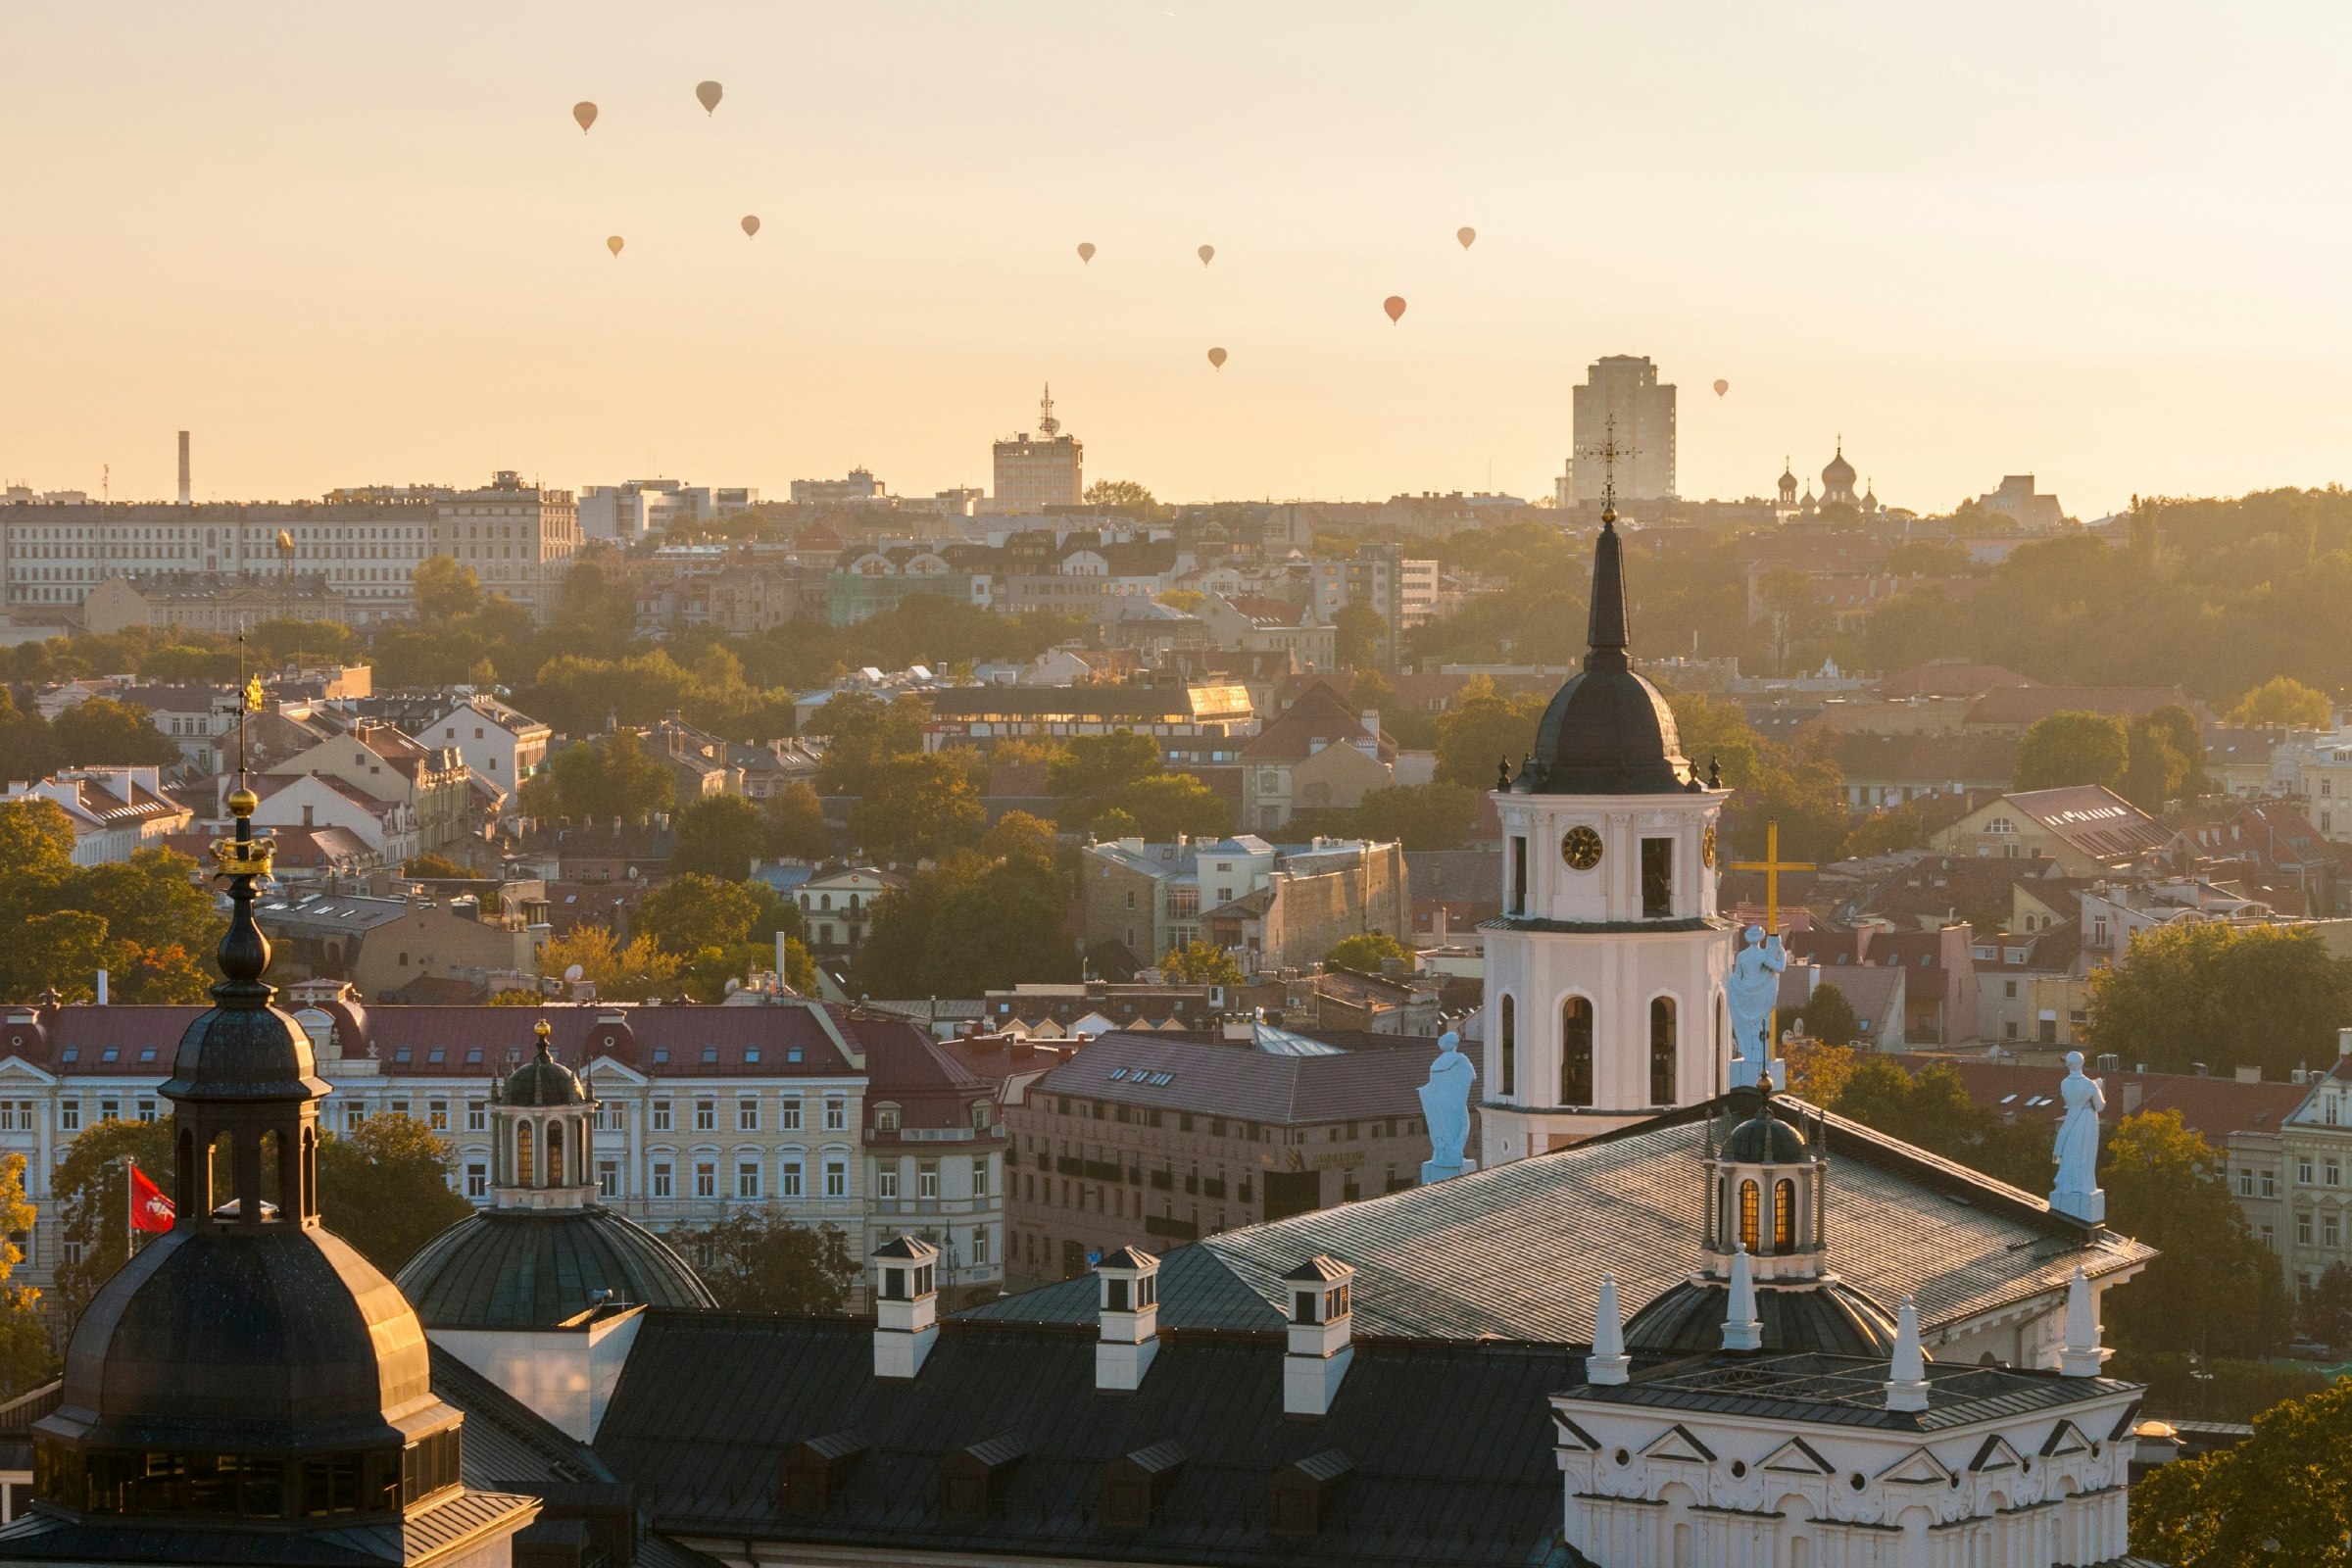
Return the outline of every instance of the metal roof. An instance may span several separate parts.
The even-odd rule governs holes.
[[[1303,1423],[1283,1417],[1283,1338],[1278,1330],[1244,1338],[1167,1335],[1139,1391],[1105,1398],[1096,1392],[1093,1334],[949,1322],[915,1379],[875,1379],[869,1323],[854,1320],[655,1312],[643,1327],[598,1437],[598,1453],[640,1492],[657,1528],[679,1537],[854,1545],[870,1551],[1133,1560],[1192,1564],[1487,1564],[1577,1568],[1584,1560],[1559,1543],[1559,1488],[1546,1395],[1571,1379],[1570,1359],[1555,1351],[1509,1345],[1391,1346],[1360,1343],[1328,1417]],[[1339,1450],[1353,1468],[1319,1535],[1295,1541],[1266,1533],[1267,1483],[1279,1470]],[[784,1514],[776,1482],[782,1459],[798,1443],[853,1431],[867,1448],[823,1513]],[[1172,1443],[1188,1455],[1147,1527],[1123,1531],[1104,1521],[1101,1488],[1106,1467]],[[1026,1447],[986,1519],[949,1519],[936,1504],[943,1458],[1008,1439]]]
[[[1163,1256],[1160,1322],[1172,1328],[1257,1327],[1280,1315],[1287,1298],[1281,1276],[1304,1259],[1323,1252],[1358,1268],[1353,1303],[1358,1335],[1583,1343],[1592,1331],[1601,1272],[1614,1271],[1625,1305],[1634,1310],[1687,1280],[1700,1260],[1704,1121],[1724,1106],[1716,1100],[1557,1152],[1426,1186],[1223,1233]],[[1845,1281],[1882,1303],[1913,1297],[1930,1333],[2037,1297],[2060,1298],[2077,1264],[2094,1279],[2139,1266],[2155,1254],[2149,1247],[2051,1212],[2045,1201],[1833,1114],[1824,1114],[1832,1164],[1828,1189],[1827,1261]],[[1091,1322],[1097,1308],[1094,1282],[1081,1278],[989,1303],[964,1315],[997,1320]]]

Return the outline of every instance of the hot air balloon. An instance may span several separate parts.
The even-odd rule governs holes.
[[[748,215],[741,219],[741,226],[747,237],[756,236],[760,226],[760,220],[755,215]]]
[[[1227,351],[1221,347],[1212,347],[1207,352],[1207,358],[1212,367],[1220,369],[1227,358]]]
[[[1397,322],[1406,310],[1406,301],[1400,296],[1390,296],[1384,302],[1383,308],[1393,323]]]
[[[723,89],[720,83],[714,80],[705,80],[697,85],[695,92],[697,98],[708,114],[713,113],[723,94]]]
[[[572,116],[585,135],[596,120],[599,112],[596,104],[589,101],[582,101],[575,104],[572,109]]]
[[[1461,247],[1467,250],[1474,242],[1477,236],[1475,228],[1465,226],[1457,230],[1456,237]]]
[[[621,252],[624,242],[622,237],[616,234],[608,237],[606,243],[610,252],[616,258]]]
[[[1719,398],[1728,393],[1730,382],[1726,379],[1718,378],[1713,383],[1713,389]]]
[[[1200,246],[1197,253],[1201,263],[1205,267],[1209,265],[1214,255],[1214,246],[1204,244]]]
[[[1081,242],[1077,247],[1077,252],[1083,264],[1090,264],[1093,257],[1096,252],[1096,246],[1090,242]]]

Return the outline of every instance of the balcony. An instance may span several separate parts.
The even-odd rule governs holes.
[[[1200,1185],[1202,1195],[1215,1200],[1224,1200],[1227,1195],[1227,1183],[1220,1179],[1205,1179]]]
[[[1191,1243],[1198,1238],[1199,1228],[1195,1222],[1166,1216],[1146,1216],[1145,1229],[1149,1235]]]
[[[1054,1162],[1054,1168],[1059,1174],[1072,1176],[1082,1174],[1085,1162],[1074,1156],[1057,1156]]]
[[[1150,1172],[1150,1186],[1159,1191],[1170,1191],[1173,1184],[1172,1174],[1164,1170]]]
[[[1082,1174],[1089,1179],[1105,1182],[1118,1182],[1124,1174],[1124,1167],[1119,1163],[1089,1160],[1082,1162]]]

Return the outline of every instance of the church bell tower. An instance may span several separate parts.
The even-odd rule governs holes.
[[[1661,694],[1630,666],[1622,548],[1611,507],[1596,539],[1587,659],[1546,709],[1534,752],[1513,774],[1507,762],[1493,794],[1504,833],[1503,915],[1488,923],[1482,1163],[1489,1165],[1544,1152],[1722,1092],[1729,1047],[1723,989],[1734,951],[1717,904],[1717,822],[1728,794],[1682,755],[1673,713]]]

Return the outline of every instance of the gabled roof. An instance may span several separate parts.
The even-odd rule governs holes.
[[[2104,1121],[2113,1124],[2129,1113],[2176,1110],[2189,1130],[2200,1134],[2219,1151],[2232,1132],[2275,1133],[2309,1094],[2309,1086],[2286,1083],[2241,1083],[2230,1077],[2103,1070],[2094,1073],[2104,1082],[2107,1105]],[[1949,1065],[1958,1073],[1974,1103],[2023,1121],[2056,1122],[2065,1110],[2059,1088],[2067,1073],[2063,1067],[1965,1058],[1896,1056],[1905,1069],[1915,1071],[1932,1064]]]
[[[1591,1331],[1602,1270],[1613,1270],[1629,1310],[1683,1282],[1697,1263],[1703,1213],[1700,1168],[1707,1120],[1727,1103],[1719,1099],[1546,1154],[1509,1162],[1440,1183],[1220,1234],[1164,1256],[1160,1323],[1175,1327],[1261,1327],[1278,1319],[1286,1298],[1280,1276],[1304,1258],[1323,1252],[1356,1266],[1356,1334],[1455,1339],[1488,1336],[1579,1345]],[[2040,1200],[1834,1114],[1825,1115],[1835,1171],[1829,1187],[1829,1262],[1843,1278],[1882,1302],[1914,1297],[1930,1332],[2023,1301],[2061,1295],[2078,1263],[2094,1279],[2135,1268],[2154,1254],[2142,1245],[2056,1214]],[[1092,1281],[1082,1278],[969,1309],[965,1317],[1092,1324],[1098,1309]]]
[[[1241,753],[1245,761],[1299,760],[1332,744],[1358,746],[1371,741],[1384,758],[1394,758],[1396,748],[1384,738],[1367,732],[1359,714],[1327,686],[1319,683],[1308,687],[1295,704],[1247,742]]]
[[[2102,786],[2086,785],[2008,794],[2002,800],[2082,854],[2103,859],[2128,858],[2167,845],[2173,836],[2150,816]]]
[[[1039,1081],[1035,1093],[1074,1096],[1275,1125],[1313,1124],[1346,1120],[1418,1116],[1418,1090],[1436,1054],[1435,1041],[1397,1039],[1394,1049],[1322,1054],[1284,1054],[1141,1032],[1111,1031]]]

